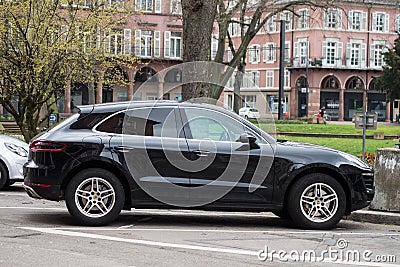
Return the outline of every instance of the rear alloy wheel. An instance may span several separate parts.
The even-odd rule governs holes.
[[[309,174],[298,180],[292,187],[288,201],[288,212],[294,222],[303,228],[310,229],[330,229],[336,226],[336,225],[344,215],[346,206],[346,195],[340,183],[332,177],[324,174]]]
[[[68,185],[66,190],[65,197],[67,208],[71,215],[76,219],[78,223],[86,225],[91,225],[95,226],[108,224],[117,218],[123,206],[125,197],[122,185],[116,176],[109,172],[102,169],[87,169],[77,174]]]
[[[0,163],[0,189],[2,189],[6,186],[8,185],[8,171],[4,164],[2,163]]]

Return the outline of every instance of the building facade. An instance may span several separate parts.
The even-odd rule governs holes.
[[[362,110],[365,104],[368,111],[377,112],[379,120],[384,121],[393,118],[390,112],[392,108],[386,98],[386,94],[375,90],[374,83],[374,78],[380,75],[384,62],[382,53],[392,47],[400,29],[400,8],[394,5],[375,3],[367,5],[354,1],[335,3],[337,8],[322,9],[305,6],[294,6],[292,10],[283,12],[272,17],[252,41],[248,49],[246,68],[246,75],[250,81],[240,91],[245,104],[259,109],[262,116],[266,116],[270,111],[276,116],[278,112],[279,64],[280,22],[285,20],[285,69],[283,111],[289,118],[299,118],[316,114],[323,106],[332,120],[351,120],[355,112]],[[238,24],[231,24],[230,33],[234,37],[234,43],[240,42]],[[232,90],[228,88],[225,92],[225,104],[232,106]]]
[[[179,89],[174,89],[174,83],[180,82],[180,75],[174,71],[160,75],[156,79],[152,76],[167,68],[182,62],[182,32],[181,7],[180,0],[136,0],[128,2],[134,3],[135,12],[130,16],[125,25],[120,25],[118,29],[106,36],[102,36],[103,44],[110,56],[123,54],[137,58],[137,62],[132,69],[120,69],[128,82],[127,85],[109,85],[98,82],[92,85],[71,80],[67,82],[64,95],[57,102],[58,112],[63,113],[69,113],[73,110],[71,105],[75,106],[96,103],[101,103],[134,100],[172,99],[181,100],[181,93]],[[91,1],[77,1],[76,5],[80,8],[89,7]],[[121,0],[109,0],[109,5],[120,4]],[[137,90],[145,81],[148,86],[142,90]],[[107,75],[107,69],[101,75]],[[166,88],[173,88],[166,93]]]

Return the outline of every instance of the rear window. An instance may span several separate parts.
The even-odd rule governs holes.
[[[252,112],[258,112],[258,110],[257,109],[253,109],[253,108],[249,110]]]
[[[147,136],[168,137],[172,137],[176,138],[177,136],[175,113],[173,108],[144,108],[142,109],[135,109],[119,113],[111,117],[98,126],[96,130],[103,132],[121,134]]]
[[[113,113],[92,113],[86,114],[88,113],[84,114],[80,114],[80,115],[76,122],[73,123],[70,127],[70,129],[91,129],[101,121]]]

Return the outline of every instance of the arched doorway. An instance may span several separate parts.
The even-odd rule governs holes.
[[[157,74],[155,70],[149,67],[143,67],[136,72],[134,80],[135,88],[135,92],[133,98],[133,100],[157,100],[158,98],[158,91],[157,78],[153,75]],[[142,86],[144,82],[145,83],[146,81],[146,86]]]
[[[320,102],[320,108],[325,108],[325,111],[328,116],[333,120],[338,120],[339,118],[339,100],[340,96],[339,91],[341,87],[340,85],[340,81],[333,75],[324,78],[321,83]]]
[[[353,76],[348,79],[346,83],[344,97],[344,120],[352,120],[352,119],[356,112],[362,111],[363,105],[363,91],[365,87],[364,83],[361,78],[357,77],[358,76]]]
[[[376,90],[375,87],[375,81],[376,80],[372,79],[368,87],[367,98],[368,98],[367,111],[376,113],[378,116],[378,120],[381,121],[385,121],[387,116],[387,110],[386,93],[381,92]]]

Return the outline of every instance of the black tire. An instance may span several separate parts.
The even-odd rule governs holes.
[[[69,212],[79,224],[94,226],[99,226],[109,224],[117,218],[123,208],[125,197],[123,186],[116,176],[107,170],[95,168],[91,168],[80,172],[73,177],[66,188],[65,195],[66,204]],[[79,188],[79,195],[77,193]],[[85,210],[89,208],[87,212]]]
[[[248,119],[248,117],[249,116],[245,115],[245,119]]]
[[[0,190],[4,188],[8,185],[9,177],[8,170],[6,166],[1,162],[0,163]]]
[[[345,213],[346,205],[346,196],[343,188],[339,182],[329,175],[319,173],[315,173],[304,176],[294,183],[290,190],[287,205],[288,213],[292,219],[299,227],[307,229],[316,229],[320,230],[325,229],[333,229],[341,219]]]

